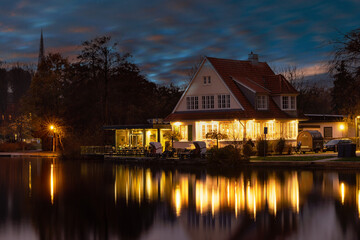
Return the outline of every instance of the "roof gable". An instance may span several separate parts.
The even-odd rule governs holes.
[[[198,111],[207,110],[218,110],[217,101],[217,95],[230,95],[230,109],[244,110],[244,109],[238,99],[229,88],[227,84],[223,81],[221,77],[216,71],[208,60],[205,58],[201,64],[197,72],[192,79],[173,111],[173,112],[186,111],[188,110],[186,104],[186,97],[191,96],[198,96]],[[201,97],[209,95],[214,96],[214,105],[215,105],[213,109],[202,109],[201,102]],[[204,84],[204,77],[210,77],[211,84]]]

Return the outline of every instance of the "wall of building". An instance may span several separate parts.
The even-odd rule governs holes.
[[[195,111],[202,110],[201,100],[201,96],[210,95],[214,95],[214,109],[203,109],[206,110],[215,110],[219,109],[218,106],[217,95],[224,94],[230,94],[230,109],[242,109],[241,105],[234,98],[225,84],[221,79],[217,73],[209,63],[205,62],[201,69],[200,69],[198,73],[191,83],[185,95],[181,100],[176,110],[174,111],[188,111],[186,104],[186,96],[198,96],[198,103],[199,109],[194,109]],[[211,84],[204,84],[203,76],[211,76]]]
[[[219,142],[219,146],[222,147],[235,141],[243,141],[244,137],[247,139],[251,139],[255,141],[259,138],[264,136],[264,127],[268,127],[267,140],[277,140],[284,137],[288,143],[295,144],[298,133],[298,121],[261,120],[235,121],[228,120],[220,121],[207,121],[193,121],[173,122],[171,123],[173,131],[180,131],[182,136],[181,140],[174,143],[174,148],[192,148],[192,141],[205,141],[208,147],[214,146],[216,143],[216,139],[209,139],[203,138],[207,133],[213,131],[222,133],[228,135],[227,139],[221,140]],[[191,126],[191,139],[188,138],[188,126]]]
[[[351,138],[355,137],[355,128],[351,124],[344,122],[318,122],[316,123],[301,123],[302,129],[303,130],[316,130],[320,132],[325,139],[344,138]],[[326,128],[327,127],[331,127],[332,129],[332,138],[326,138],[324,132],[324,128]],[[344,128],[343,130],[341,126],[345,127]]]

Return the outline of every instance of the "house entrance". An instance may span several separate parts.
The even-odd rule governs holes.
[[[132,148],[136,148],[143,147],[143,133],[140,129],[140,131],[137,130],[130,133],[130,147]]]

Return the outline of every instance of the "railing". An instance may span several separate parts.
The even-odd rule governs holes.
[[[114,147],[112,146],[81,146],[80,149],[81,147],[80,151],[81,155],[97,155],[110,154],[114,152]]]

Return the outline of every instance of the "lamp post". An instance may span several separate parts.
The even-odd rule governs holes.
[[[54,125],[50,125],[50,127],[49,127],[52,132],[52,151],[55,152],[55,141],[56,141],[55,137],[55,133],[56,127],[55,129]]]

